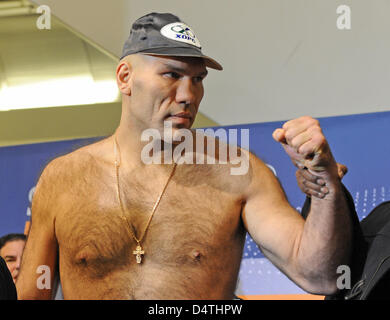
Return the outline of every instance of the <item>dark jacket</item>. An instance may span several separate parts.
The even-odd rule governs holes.
[[[353,199],[347,189],[343,186],[350,211],[353,230],[352,254],[350,267],[351,273],[351,288],[339,290],[336,294],[326,297],[327,300],[369,300],[390,299],[390,201],[381,204],[375,208],[360,223],[355,208]],[[307,198],[303,207],[301,214],[306,219],[310,209],[310,198]]]
[[[16,288],[13,281],[12,276],[5,262],[1,256],[0,259],[0,300],[17,300],[17,293]]]

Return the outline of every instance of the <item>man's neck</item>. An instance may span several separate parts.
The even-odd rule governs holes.
[[[121,162],[121,165],[128,167],[137,167],[139,168],[149,164],[173,164],[173,153],[175,146],[169,143],[165,143],[164,141],[157,139],[142,141],[142,133],[138,130],[127,127],[119,126],[114,134],[114,143],[116,143],[117,153],[117,160]]]

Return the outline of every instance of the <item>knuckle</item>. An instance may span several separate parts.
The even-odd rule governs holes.
[[[300,146],[298,150],[299,154],[304,155],[310,154],[312,151],[312,147],[310,145],[304,144]]]
[[[285,122],[282,126],[283,129],[287,130],[291,123],[291,119],[290,121]]]
[[[304,116],[300,118],[302,119],[302,120],[306,122],[314,124],[319,123],[317,119],[315,119],[310,116]]]
[[[324,136],[320,127],[316,125],[313,125],[311,126],[306,130],[312,135],[315,136]]]
[[[316,119],[312,117],[308,116],[307,117],[307,121],[308,121],[313,124],[319,124],[319,121]]]
[[[326,140],[324,136],[322,135],[318,135],[316,140],[317,144],[318,144],[322,145],[326,143]]]
[[[295,148],[299,147],[299,139],[298,141],[297,137],[293,137],[292,139],[291,137],[290,144],[291,146]]]
[[[286,137],[287,141],[291,142],[292,141],[294,137],[294,133],[290,130],[286,130],[285,135],[285,139]]]
[[[325,137],[321,134],[314,134],[312,137],[312,142],[315,147],[322,147],[326,145],[326,141]]]
[[[320,124],[318,120],[313,118],[311,118],[311,120],[313,124],[314,125],[318,127],[320,127]]]

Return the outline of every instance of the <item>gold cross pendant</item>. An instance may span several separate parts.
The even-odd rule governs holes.
[[[139,245],[138,244],[135,251],[133,251],[134,256],[135,254],[136,256],[136,261],[139,265],[142,261],[142,256],[140,255],[144,255],[144,251],[143,251],[141,246]]]

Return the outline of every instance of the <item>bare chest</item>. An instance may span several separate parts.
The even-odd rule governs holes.
[[[148,226],[152,210],[161,189],[161,183],[123,183],[122,195],[123,211],[121,208],[114,183],[110,184],[105,183],[92,186],[84,186],[84,192],[74,192],[72,200],[57,217],[56,224],[56,233],[59,244],[62,267],[68,270],[85,275],[89,278],[102,279],[113,273],[123,271],[127,273],[137,266],[135,251],[137,244],[122,217],[126,217],[137,239],[143,238],[141,243],[143,251],[142,257],[144,266],[163,266],[167,269],[175,270],[179,267],[190,267],[205,266],[222,267],[229,259],[229,250],[238,251],[243,232],[240,217],[241,205],[240,198],[234,193],[225,191],[213,185],[187,183],[181,184],[173,180],[168,187]]]

